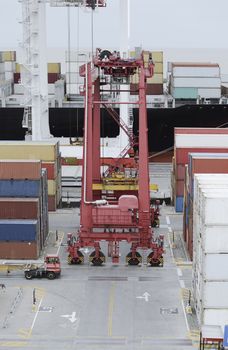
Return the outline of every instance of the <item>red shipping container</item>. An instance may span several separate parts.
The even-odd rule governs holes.
[[[228,128],[185,128],[177,127],[175,128],[174,129],[174,135],[179,134],[228,134]]]
[[[228,152],[228,146],[227,144],[227,148],[179,148],[175,149],[175,158],[176,164],[188,164],[189,153],[224,153]]]
[[[228,158],[202,158],[192,158],[192,174],[199,173],[228,173]]]
[[[176,197],[180,196],[184,196],[184,180],[176,180],[175,186],[176,196]]]
[[[49,194],[48,199],[48,209],[49,213],[51,211],[56,211],[56,196],[50,196]]]
[[[41,162],[38,160],[0,160],[0,179],[3,180],[8,180],[12,179],[19,180],[23,180],[27,179],[32,180],[39,180],[41,177]]]
[[[17,84],[18,84],[21,78],[20,75],[20,73],[14,73],[14,83]]]
[[[0,198],[0,219],[38,219],[40,215],[40,203],[38,198]]]
[[[47,169],[47,176],[48,180],[52,180],[56,179],[57,173],[57,163],[55,162],[42,162],[42,168],[43,168]]]
[[[0,247],[0,259],[38,259],[40,251],[39,246],[39,242],[33,242],[29,243],[21,242],[1,242]]]
[[[51,84],[55,83],[56,81],[60,79],[60,74],[58,73],[48,73],[48,83]]]
[[[184,180],[185,178],[185,165],[183,164],[177,164],[176,167],[176,179],[179,180]]]

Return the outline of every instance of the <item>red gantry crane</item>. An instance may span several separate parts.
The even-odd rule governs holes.
[[[84,77],[84,103],[85,107],[84,124],[83,162],[82,185],[82,195],[80,211],[80,227],[76,237],[72,234],[68,234],[68,263],[73,264],[80,264],[85,260],[80,248],[90,247],[94,248],[89,258],[91,263],[95,265],[100,265],[105,262],[105,255],[101,250],[100,241],[108,241],[108,253],[114,263],[119,263],[119,245],[121,241],[126,241],[131,244],[130,252],[126,255],[126,260],[129,265],[137,265],[142,262],[142,257],[138,250],[143,250],[147,252],[147,263],[153,266],[163,266],[163,235],[155,236],[152,230],[154,219],[154,211],[150,206],[150,193],[148,155],[148,147],[146,97],[146,79],[152,77],[154,65],[151,58],[146,65],[142,54],[139,59],[129,59],[121,58],[119,53],[115,51],[112,53],[106,50],[98,50],[92,62],[87,63],[80,68],[80,75]],[[130,76],[139,73],[138,94],[138,101],[134,103],[139,106],[139,120],[138,141],[121,119],[113,106],[114,102],[103,98],[102,88],[107,84],[107,76],[110,81],[121,81],[121,87],[129,83]],[[106,108],[112,117],[129,136],[129,144],[121,153],[114,166],[111,166],[101,175],[100,142],[101,108]],[[130,157],[133,161],[130,169],[126,167],[126,156]],[[127,101],[120,103],[133,104]]]

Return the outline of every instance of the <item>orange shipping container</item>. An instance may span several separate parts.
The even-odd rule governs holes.
[[[40,251],[39,244],[40,243],[34,242],[5,242],[1,242],[0,247],[0,259],[38,259]]]
[[[15,179],[16,180],[22,180],[26,179],[33,180],[39,180],[41,176],[41,162],[38,160],[0,160],[0,179],[3,180]]]
[[[40,215],[40,202],[38,198],[0,198],[0,219],[38,219]]]

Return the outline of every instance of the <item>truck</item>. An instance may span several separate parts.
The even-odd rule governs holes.
[[[22,270],[24,271],[24,275],[27,280],[30,280],[34,278],[42,278],[44,277],[49,279],[52,280],[61,275],[61,265],[59,256],[54,254],[48,254],[44,259],[44,263],[32,263],[17,261],[13,262],[5,261],[0,262],[0,271],[5,271],[8,275],[11,271]]]

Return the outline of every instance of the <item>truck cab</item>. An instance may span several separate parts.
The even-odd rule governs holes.
[[[49,279],[55,279],[55,278],[60,276],[61,272],[61,266],[59,256],[50,254],[45,257],[44,262],[45,263],[40,266],[35,266],[37,267],[29,269],[31,268],[25,270],[25,278],[29,280],[35,278],[40,278],[45,277]]]

